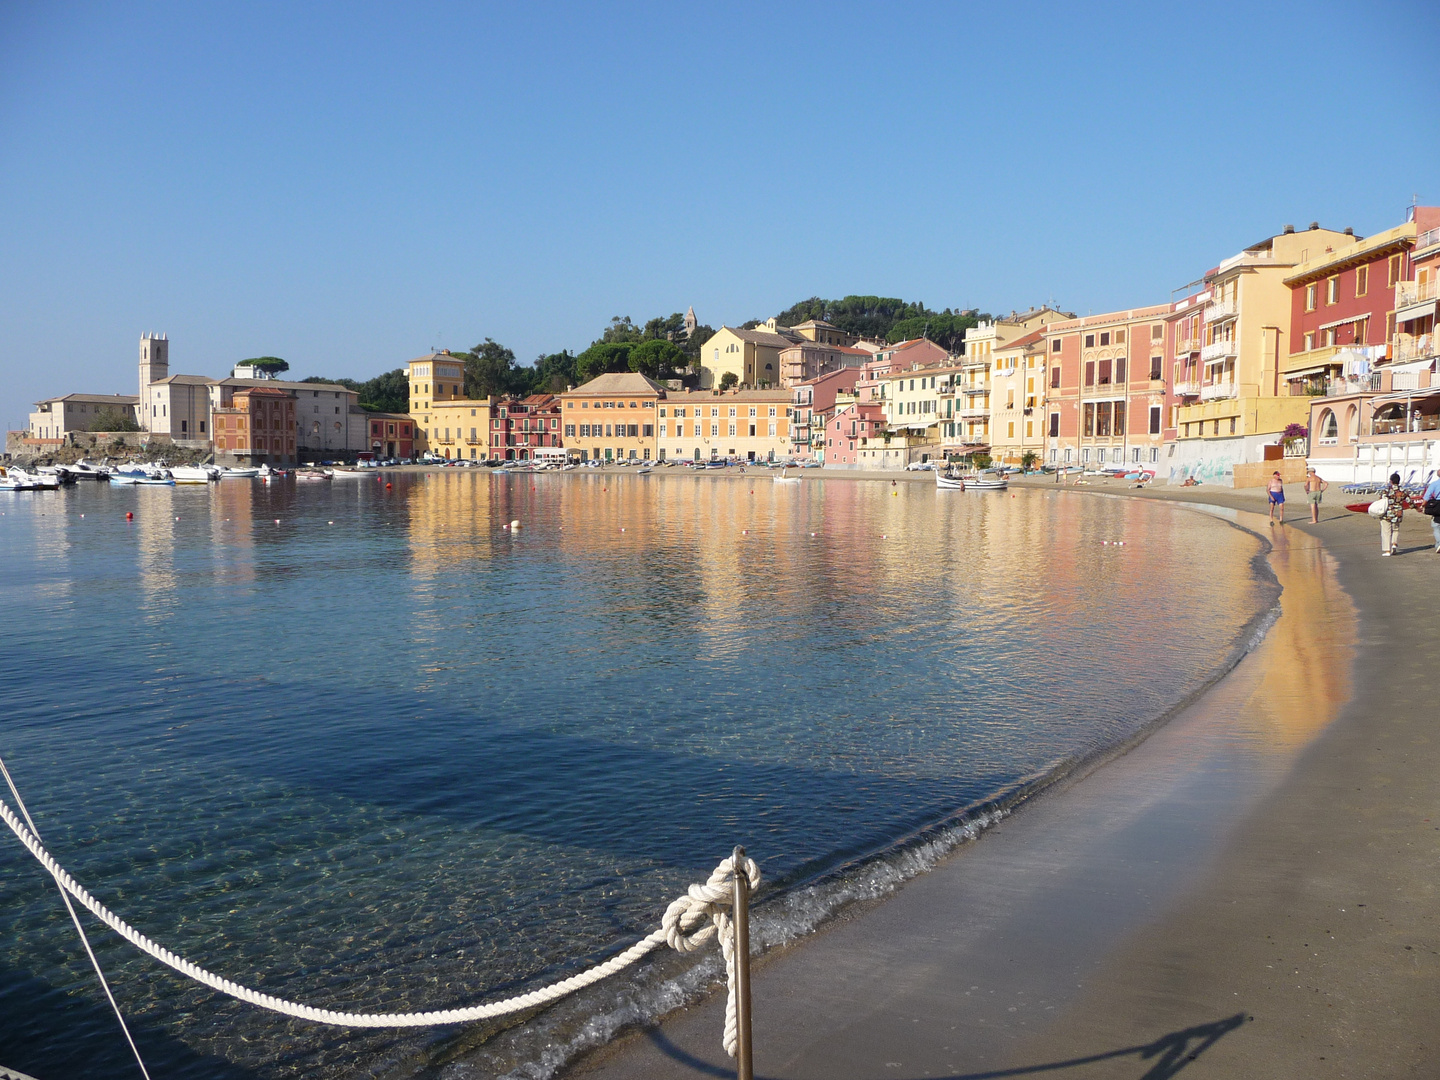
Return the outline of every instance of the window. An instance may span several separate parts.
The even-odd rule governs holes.
[[[1058,437],[1059,431],[1059,412],[1049,414],[1049,437],[1054,438]]]
[[[1107,385],[1111,384],[1112,363],[1109,359],[1099,361],[1098,368],[1098,382],[1102,385]]]
[[[1362,297],[1366,295],[1368,290],[1368,266],[1359,266],[1355,272],[1355,297]]]
[[[1156,323],[1151,325],[1151,341],[1159,341],[1163,340],[1164,332],[1164,324],[1160,323]]]
[[[1085,386],[1093,386],[1095,383],[1095,365],[1094,361],[1087,361],[1085,364]]]
[[[1150,357],[1150,369],[1149,378],[1152,380],[1158,380],[1162,379],[1163,358],[1158,355]]]
[[[1095,343],[1095,334],[1087,334],[1084,338],[1084,348],[1093,348]]]
[[[1386,316],[1385,339],[1387,342],[1394,336],[1395,328],[1395,313],[1391,312]]]
[[[1313,283],[1306,286],[1305,297],[1305,311],[1314,311],[1317,305],[1317,285]]]
[[[1312,351],[1315,347],[1315,336],[1313,332],[1306,332],[1303,337],[1303,345],[1304,351]]]
[[[710,426],[710,433],[711,437],[718,437],[719,433],[719,427],[718,423],[714,423],[712,422]]]
[[[1061,369],[1057,364],[1052,370],[1050,384],[1052,388],[1056,388],[1060,387]]]
[[[736,435],[736,424],[732,422],[728,424],[728,435],[732,437]]]
[[[1237,418],[1232,416],[1229,420],[1229,433],[1232,435],[1236,433],[1237,427]]]
[[[1108,401],[1096,403],[1096,412],[1095,435],[1101,437],[1108,437],[1111,433],[1112,403]]]
[[[1326,300],[1327,306],[1336,304],[1338,302],[1339,290],[1339,276],[1338,275],[1327,278],[1326,289]]]
[[[1112,431],[1115,436],[1123,436],[1126,432],[1126,427],[1125,402],[1116,401],[1113,406],[1113,420]]]
[[[1161,433],[1161,406],[1151,406],[1149,410],[1149,434],[1154,435]]]
[[[1354,333],[1353,342],[1357,345],[1365,345],[1368,329],[1368,318],[1360,318],[1354,325]]]
[[[1393,287],[1400,278],[1401,266],[1401,255],[1394,255],[1389,259],[1388,266],[1388,276],[1387,287]]]
[[[1083,407],[1083,418],[1082,433],[1084,437],[1093,437],[1095,433],[1095,404],[1092,402],[1086,402]]]
[[[1051,353],[1059,353],[1061,350],[1061,339],[1057,338],[1051,341]]]
[[[649,438],[654,436],[654,424],[646,424],[642,426],[641,424],[643,437]],[[632,429],[636,426],[635,425],[631,425]]]

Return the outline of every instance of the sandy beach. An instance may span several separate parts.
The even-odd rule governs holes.
[[[1434,732],[1440,568],[1426,517],[1407,513],[1399,558],[1382,559],[1373,521],[1345,512],[1334,488],[1317,527],[1294,491],[1289,525],[1268,525],[1263,491],[1157,489],[1135,493],[1117,486],[1068,489],[1076,499],[1107,494],[1208,503],[1274,544],[1268,559],[1283,588],[1282,613],[1263,641],[1214,687],[1129,752],[1040,798],[884,901],[851,909],[819,933],[761,959],[754,974],[756,1074],[767,1077],[990,1077],[1056,1074],[1075,1078],[1433,1076],[1440,1033],[1440,741]],[[568,1075],[592,1077],[724,1076],[734,1072],[719,1046],[723,1001],[717,996],[615,1042],[574,1066]]]

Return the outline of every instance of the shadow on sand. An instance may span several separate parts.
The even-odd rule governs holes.
[[[1149,1043],[1052,1062],[994,1070],[953,1074],[936,1080],[999,1080],[1003,1078],[1037,1076],[1133,1056],[1145,1071],[1137,1074],[1135,1080],[1169,1080],[1226,1035],[1242,1026],[1248,1020],[1244,1013],[1169,1033]],[[718,1077],[732,1077],[734,1069],[714,1065],[690,1055],[668,1039],[662,1030],[657,1028],[649,1034],[650,1041],[664,1054],[694,1073]],[[756,1080],[777,1080],[758,1075]]]

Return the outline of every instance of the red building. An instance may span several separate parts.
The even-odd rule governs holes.
[[[407,414],[385,413],[367,413],[369,451],[383,459],[414,459],[414,419]]]
[[[214,436],[217,461],[250,465],[269,464],[279,466],[296,464],[296,424],[295,399],[285,390],[263,387],[250,387],[234,392],[231,407],[213,409]]]
[[[556,395],[536,394],[520,399],[504,399],[496,403],[491,422],[489,457],[494,460],[528,460],[534,458],[536,448],[563,448],[561,421],[561,401]]]

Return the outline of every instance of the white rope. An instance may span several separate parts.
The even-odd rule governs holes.
[[[736,1041],[734,970],[734,930],[728,905],[734,886],[733,857],[722,860],[705,884],[694,884],[667,908],[660,928],[609,960],[559,982],[507,999],[469,1007],[423,1012],[372,1014],[332,1010],[296,1003],[259,992],[212,973],[163,948],[113,914],[67,873],[1,799],[0,816],[40,864],[53,875],[61,887],[125,940],[172,969],[212,989],[261,1008],[303,1020],[348,1027],[427,1027],[471,1022],[502,1016],[547,1004],[614,974],[663,944],[688,953],[718,934],[727,969],[728,997],[724,1041],[727,1052],[734,1057]],[[742,867],[753,892],[762,879],[757,864],[747,856]]]
[[[147,1068],[130,1032],[101,967],[70,899],[57,877],[56,882],[63,902],[78,933],[102,987],[145,1080],[151,1080]],[[15,799],[29,829],[38,838],[38,832],[24,802],[2,758],[0,758],[0,771],[9,790]]]

